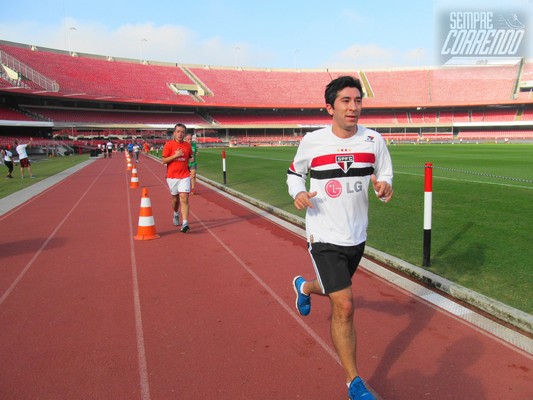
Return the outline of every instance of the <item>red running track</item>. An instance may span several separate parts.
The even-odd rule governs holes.
[[[300,318],[295,311],[292,279],[297,273],[310,277],[313,271],[303,238],[201,184],[199,195],[191,196],[191,232],[182,235],[172,224],[169,195],[164,182],[164,166],[144,156],[137,167],[141,188],[129,189],[130,177],[123,156],[98,160],[1,217],[0,290],[0,399],[316,399],[346,399],[344,375],[329,338],[329,308],[326,299],[314,298],[311,316]],[[354,280],[359,367],[370,386],[385,400],[442,399],[533,399],[533,361],[530,355],[400,289],[364,269],[359,269]],[[148,189],[159,239],[143,241],[136,240],[142,186]]]

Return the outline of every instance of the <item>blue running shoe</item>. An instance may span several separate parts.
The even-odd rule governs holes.
[[[305,295],[301,293],[300,289],[305,280],[302,276],[296,276],[293,281],[294,290],[296,294],[296,307],[301,316],[306,316],[310,313],[311,307],[311,300],[310,295]]]
[[[358,376],[351,382],[348,390],[349,400],[376,400],[375,398],[366,387],[362,379]]]

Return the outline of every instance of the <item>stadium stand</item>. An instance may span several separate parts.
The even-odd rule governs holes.
[[[302,115],[302,113],[292,113],[284,115],[278,113],[258,115],[242,112],[225,114],[213,112],[210,115],[216,123],[224,125],[291,125],[295,126],[308,125],[325,125],[329,123],[330,118],[324,110],[323,115]]]
[[[219,106],[243,106],[284,108],[315,107],[324,103],[323,97],[324,88],[331,79],[343,74],[340,73],[330,73],[326,71],[310,71],[300,72],[288,71],[229,69],[211,68],[189,68],[190,72],[208,88],[212,94],[202,99],[208,104],[215,104]],[[345,71],[352,74],[356,75],[355,71]]]
[[[483,105],[496,104],[513,100],[515,86],[518,79],[518,73],[519,69],[517,65],[510,65],[512,66],[450,67],[436,68],[429,70],[429,80],[428,84],[431,88],[430,101],[437,103],[448,103],[453,100],[454,105],[466,105],[470,106],[478,104]]]
[[[14,84],[10,82],[10,80],[4,77],[0,76],[0,87],[14,87]]]
[[[324,109],[323,89],[332,78],[347,74],[361,78],[365,94],[361,123],[376,129],[393,141],[421,142],[450,141],[471,134],[490,140],[496,135],[508,132],[507,137],[517,140],[531,140],[533,130],[533,62],[526,60],[510,65],[465,66],[375,70],[308,70],[302,69],[282,70],[236,67],[225,67],[177,64],[114,58],[109,56],[72,53],[0,40],[0,134],[5,136],[28,135],[45,138],[86,136],[160,138],[179,120],[196,130],[211,130],[211,135],[202,137],[207,141],[228,143],[231,137],[254,137],[254,143],[280,143],[329,123],[330,118]]]
[[[517,96],[519,100],[527,101],[533,99],[533,63],[529,62],[525,62],[522,66],[522,71],[519,84],[519,92]]]
[[[533,108],[524,108],[524,109],[521,115],[521,120],[529,121],[533,121]]]
[[[164,124],[175,124],[175,121],[179,120],[186,124],[205,124],[208,122],[194,113],[189,112],[173,113],[163,113],[161,112],[155,113],[132,111],[126,112],[122,111],[106,111],[84,110],[79,109],[75,110],[62,108],[52,108],[27,106],[23,108],[42,119],[57,122],[72,122],[89,124],[93,123],[104,123],[113,124],[117,123],[130,125],[135,124],[151,125]]]
[[[458,119],[457,122],[467,122],[471,121],[472,122],[483,122],[484,118],[484,114],[483,110],[473,110],[471,113],[471,117],[465,116],[463,116],[463,119]]]
[[[89,58],[19,47],[0,45],[0,49],[36,71],[56,81],[59,86],[59,94],[104,100],[137,99],[148,102],[153,101],[180,103],[190,102],[190,96],[177,95],[170,88],[168,84],[172,83],[192,85],[193,83],[181,69],[175,66],[145,65],[140,63],[113,61],[103,58]]]
[[[0,120],[11,121],[32,121],[32,118],[31,118],[24,114],[18,111],[14,110],[11,109],[4,105],[0,104]]]
[[[373,93],[374,97],[365,99],[365,103],[371,106],[379,105],[386,107],[391,107],[399,105],[407,105],[416,107],[428,103],[430,98],[429,96],[428,71],[424,70],[395,70],[377,71],[366,71],[365,75]]]
[[[458,138],[461,139],[470,140],[491,141],[508,139],[519,140],[533,140],[533,132],[529,130],[495,130],[479,131],[476,130],[472,131],[466,131],[458,133]]]
[[[517,114],[517,109],[513,108],[513,109],[490,110],[485,110],[483,113],[483,121],[491,122],[508,121],[515,121]]]
[[[361,123],[372,125],[394,125],[398,124],[398,120],[393,112],[371,112],[364,109],[360,119]]]
[[[409,125],[410,123],[409,119],[408,114],[407,112],[400,112],[396,111],[395,114],[399,124],[405,126],[405,125]]]

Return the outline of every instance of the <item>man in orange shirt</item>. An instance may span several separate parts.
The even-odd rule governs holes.
[[[190,177],[190,171],[188,165],[189,161],[193,161],[194,157],[191,145],[184,140],[186,133],[186,125],[179,123],[174,126],[173,139],[165,143],[162,154],[162,161],[167,167],[166,178],[172,197],[172,206],[174,214],[173,221],[174,225],[179,226],[179,214],[181,205],[182,223],[181,232],[185,233],[189,231],[188,219],[189,209]]]

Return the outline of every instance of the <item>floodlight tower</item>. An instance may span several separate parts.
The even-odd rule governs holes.
[[[70,27],[68,32],[67,35],[68,45],[68,49],[69,55],[72,55],[71,46],[71,41],[70,32],[77,31],[76,27],[72,27],[74,26]]]
[[[146,38],[142,38],[140,41],[139,47],[140,49],[140,62],[142,65],[143,61],[143,44],[148,41],[147,40]]]

